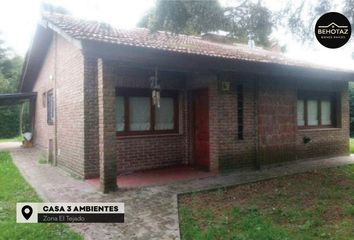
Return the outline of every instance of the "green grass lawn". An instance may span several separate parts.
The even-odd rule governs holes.
[[[0,142],[20,142],[24,139],[23,138],[22,136],[16,136],[18,137],[8,138],[0,138]]]
[[[225,239],[244,240],[274,240],[299,239],[303,240],[324,239],[354,239],[354,165],[322,170],[288,176],[219,190],[183,195],[179,197],[179,211],[181,234],[182,239],[189,240]]]
[[[41,202],[41,200],[27,182],[23,178],[13,163],[10,154],[7,152],[0,152],[0,239],[29,239],[33,240],[56,239],[82,239],[82,237],[63,224],[48,224],[44,223],[38,224],[16,224],[16,202]]]
[[[351,138],[350,141],[350,152],[354,154],[354,138]]]

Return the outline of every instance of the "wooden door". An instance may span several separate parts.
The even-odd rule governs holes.
[[[205,169],[209,169],[209,160],[210,162],[209,155],[209,109],[208,92],[207,88],[202,90],[198,90],[194,91],[193,96],[193,104],[194,138],[194,161],[197,166]]]

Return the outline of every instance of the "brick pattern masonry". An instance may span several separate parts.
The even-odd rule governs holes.
[[[54,146],[57,146],[56,161],[59,166],[82,178],[98,177],[100,173],[99,158],[104,159],[102,151],[117,162],[108,171],[111,176],[143,169],[148,169],[180,164],[193,164],[193,125],[190,90],[208,87],[209,99],[209,131],[210,171],[216,171],[255,166],[257,162],[265,164],[331,155],[348,155],[349,122],[348,87],[347,82],[337,82],[312,79],[289,79],[248,74],[226,74],[220,78],[231,82],[231,92],[220,92],[218,76],[209,73],[171,74],[164,77],[161,83],[163,89],[179,90],[179,130],[178,134],[141,136],[115,136],[112,121],[115,109],[112,92],[117,87],[150,88],[148,78],[151,74],[151,70],[146,70],[137,65],[123,66],[118,62],[99,61],[97,57],[89,55],[59,36],[55,35],[33,90],[38,93],[35,121],[35,144],[47,150],[50,138],[54,141]],[[339,101],[339,121],[338,128],[326,129],[298,130],[296,124],[296,103],[297,93],[300,89],[319,91],[336,91]],[[236,87],[239,83],[243,85],[244,97],[244,140],[237,138],[237,102]],[[42,105],[42,94],[53,88],[56,95],[56,116],[54,125],[48,125],[46,121],[46,107]],[[311,138],[311,142],[305,145],[302,140],[305,136]],[[105,81],[110,91],[106,91],[102,85]],[[55,123],[57,128],[57,134],[55,134]]]

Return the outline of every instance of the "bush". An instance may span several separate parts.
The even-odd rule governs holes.
[[[20,125],[19,119],[20,111],[20,105],[12,105],[8,106],[0,106],[0,139],[5,138],[12,138],[18,136],[20,133],[19,125]],[[25,106],[23,116],[23,127],[22,132],[29,130],[29,110],[28,103],[25,103]]]
[[[11,138],[19,135],[19,119],[20,107],[17,105],[13,105],[11,106],[1,106],[0,109],[0,138]]]
[[[353,137],[354,137],[354,83],[350,83],[349,86],[349,93],[350,109],[350,136]]]

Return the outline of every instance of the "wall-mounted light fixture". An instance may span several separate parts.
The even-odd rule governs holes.
[[[160,94],[161,90],[160,83],[158,77],[158,70],[156,66],[155,71],[155,75],[150,77],[149,79],[150,81],[150,86],[152,90],[152,101],[153,105],[158,107],[159,109],[160,107]]]

